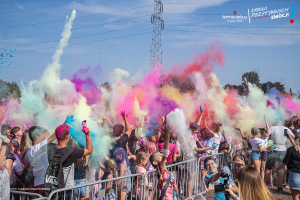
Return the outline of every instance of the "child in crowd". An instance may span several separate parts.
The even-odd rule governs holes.
[[[139,152],[136,157],[136,173],[138,173],[142,175],[143,177],[146,173],[146,171],[145,166],[148,160],[148,155],[144,152]],[[135,188],[134,191],[138,191],[137,192],[138,199],[141,199],[141,178],[138,178],[138,183],[137,183]],[[148,181],[146,177],[145,187],[146,185],[145,194],[145,199],[147,200],[148,198]]]
[[[261,139],[260,137],[262,144],[262,148],[266,150],[264,150],[262,151],[259,158],[260,162],[260,172],[262,180],[264,181],[265,171],[265,167],[267,159],[267,153],[270,152],[269,150],[265,149],[267,147],[268,149],[268,144],[269,134],[268,129],[266,130],[262,130],[261,133]]]
[[[95,196],[100,198],[100,200],[111,200],[116,199],[116,195],[115,191],[113,187],[113,183],[110,181],[106,183],[103,183],[101,188],[98,195],[98,192]],[[110,159],[105,161],[104,164],[100,163],[100,166],[104,173],[101,179],[102,180],[108,180],[113,178],[117,176],[115,172],[116,167],[116,163],[114,160]],[[103,197],[104,192],[105,190],[105,197]]]
[[[220,159],[219,163],[220,162],[222,166],[225,166],[230,167],[230,162],[228,161],[232,160],[232,158],[233,150],[230,150],[229,146],[230,145],[226,142],[222,144],[221,147],[222,152],[226,153],[225,154],[223,158],[222,155]]]
[[[233,161],[230,161],[230,163],[233,163],[237,165],[238,169],[237,170],[241,169],[241,168],[245,167],[245,162],[238,156],[240,155],[236,155],[233,157]]]

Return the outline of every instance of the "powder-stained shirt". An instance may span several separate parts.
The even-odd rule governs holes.
[[[29,148],[27,155],[28,159],[30,163],[33,168],[34,180],[34,186],[36,186],[44,184],[45,177],[46,171],[48,167],[49,163],[48,162],[47,151],[47,147],[48,139],[45,139],[40,143],[33,146]]]
[[[291,136],[294,135],[291,130],[283,126],[274,126],[269,129],[270,136],[273,141],[274,151],[287,151],[285,142],[286,143],[287,138],[288,137],[284,136],[284,129],[287,129],[287,133]]]

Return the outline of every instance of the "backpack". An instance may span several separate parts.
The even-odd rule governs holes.
[[[172,179],[176,180],[175,179],[175,177],[173,173],[168,171],[165,167],[164,171],[165,169],[169,175],[169,177],[167,181],[166,182],[162,182],[162,186],[163,186],[160,197],[159,196],[159,200],[162,200],[165,195],[166,192],[168,187],[169,187],[171,180]],[[158,181],[163,180],[163,178],[164,174],[160,171],[159,167],[156,168],[156,172],[158,180]],[[175,186],[175,188],[173,188],[173,199],[175,200],[179,200],[179,196],[177,191]]]
[[[57,157],[56,149],[57,151],[57,149],[55,144],[48,144],[47,149],[48,161],[49,163],[45,176],[43,195],[44,196],[48,197],[53,190],[64,188],[65,184],[68,179],[68,177],[69,173],[68,172],[66,179],[64,176],[62,164],[70,155],[73,151],[75,149],[71,148],[70,147],[62,157],[60,157],[59,161],[55,161],[53,157]],[[58,194],[58,199],[62,199],[64,192],[62,192]],[[56,199],[57,195],[56,194],[52,196],[52,199]]]

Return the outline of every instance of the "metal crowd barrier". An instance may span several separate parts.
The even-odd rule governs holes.
[[[130,175],[106,180],[102,180],[81,185],[68,188],[64,188],[56,190],[50,193],[49,197],[42,197],[41,195],[32,193],[16,191],[11,190],[11,194],[26,194],[28,200],[30,196],[35,196],[39,198],[34,200],[66,199],[69,194],[71,199],[75,199],[74,191],[78,188],[78,193],[76,197],[80,196],[80,188],[85,191],[86,196],[85,199],[97,200],[100,199],[107,200],[105,199],[134,200],[150,200],[159,199],[161,191],[158,188],[158,181],[155,169],[151,171],[147,171],[145,175],[137,174]],[[175,185],[177,188],[179,199],[191,199],[196,197],[200,197],[204,198],[206,191],[204,185],[204,178],[208,173],[203,164],[204,160],[208,157],[214,157],[218,162],[218,167],[220,168],[230,164],[226,154],[222,153],[221,153],[195,158],[171,165],[167,165],[167,170],[175,175]],[[229,167],[231,173],[232,180],[236,180],[237,174],[237,169],[234,164]],[[239,154],[241,155],[247,150],[244,148],[239,150]],[[90,192],[87,192],[88,188]]]
[[[61,196],[60,200],[61,199],[65,199],[69,194],[72,199],[76,197],[80,197],[80,188],[84,188],[82,189],[85,190],[85,194],[87,194],[88,186],[90,190],[89,197],[85,196],[85,199],[90,199],[94,200],[103,199],[135,199],[136,195],[140,192],[142,192],[143,188],[139,189],[137,186],[141,185],[142,187],[143,183],[143,176],[140,174],[135,174],[133,175],[124,176],[111,179],[98,181],[67,188],[58,189],[50,193],[48,200],[56,199],[60,199],[57,196]],[[78,195],[75,197],[74,190],[78,189]],[[107,189],[109,183],[110,187]]]
[[[29,200],[30,200],[30,197],[37,197],[33,199],[40,198],[38,199],[43,198],[45,198],[41,195],[36,193],[25,192],[13,190],[10,190],[11,198],[13,200],[19,200],[17,199],[21,200],[21,196],[24,195],[26,195],[26,199]],[[15,197],[17,196],[20,197],[16,199]]]

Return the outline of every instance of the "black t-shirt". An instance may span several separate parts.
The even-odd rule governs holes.
[[[125,150],[126,150],[126,146],[129,138],[127,134],[124,134],[120,139],[116,141],[116,147],[117,145],[119,149],[119,147],[124,149]]]
[[[74,149],[73,151],[64,162],[62,166],[63,167],[68,167],[74,163],[75,161],[76,160],[82,157],[83,157],[84,151],[84,149],[80,149],[72,147],[69,147]],[[57,148],[56,146],[56,152],[59,159],[66,153],[64,152],[67,152],[69,148],[67,147],[61,148]],[[55,160],[55,157],[54,158]]]
[[[287,164],[287,168],[291,171],[296,173],[300,173],[300,154],[293,146],[289,148],[288,147],[286,155],[283,161],[282,162],[286,164]]]

